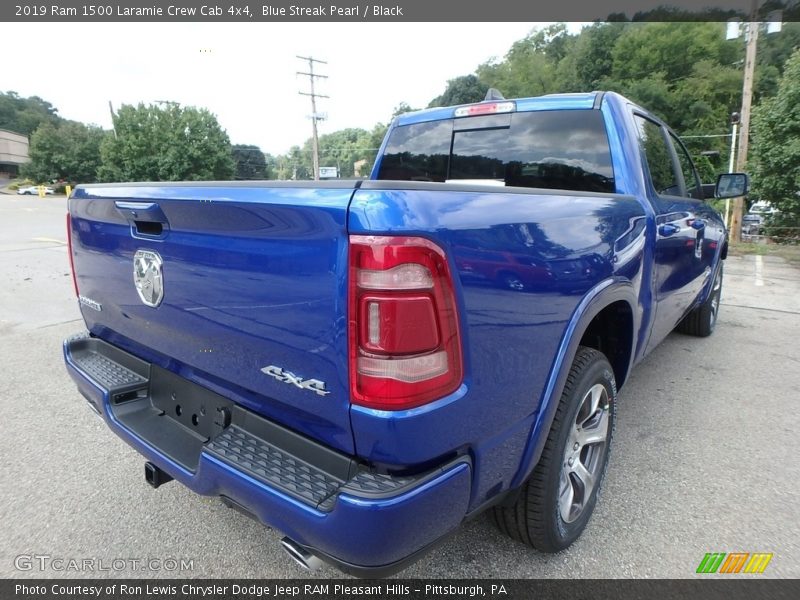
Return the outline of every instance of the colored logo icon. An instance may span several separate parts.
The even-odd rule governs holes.
[[[759,574],[763,573],[773,557],[773,553],[706,553],[697,568],[696,572],[703,574],[737,574],[742,573],[755,574]]]

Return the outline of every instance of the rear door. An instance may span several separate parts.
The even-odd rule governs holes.
[[[698,194],[701,189],[691,162],[680,142],[672,143],[673,135],[657,122],[642,115],[635,115],[641,148],[647,163],[647,170],[652,187],[650,199],[656,213],[656,230],[654,278],[656,294],[656,315],[649,342],[649,348],[653,347],[672,331],[696,299],[709,275],[713,252],[707,252],[705,206],[701,199],[692,197],[692,193]],[[686,180],[690,175],[692,180],[687,187]]]
[[[74,261],[84,317],[92,334],[226,396],[252,410],[346,452],[352,452],[347,371],[346,291],[347,259],[346,212],[354,188],[351,182],[313,185],[247,184],[143,184],[80,186],[70,200]]]

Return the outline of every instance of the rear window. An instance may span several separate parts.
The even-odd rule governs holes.
[[[531,187],[577,191],[614,192],[615,186],[608,139],[601,113],[595,110],[525,112],[471,117],[399,126],[392,131],[382,159],[377,179],[395,180],[449,182],[460,181],[522,187]]]

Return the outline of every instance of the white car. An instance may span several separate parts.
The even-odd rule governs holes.
[[[749,213],[763,217],[769,216],[779,212],[776,208],[772,207],[768,202],[759,201],[759,202],[754,203],[750,209]]]
[[[764,218],[759,214],[749,212],[742,217],[742,233],[748,235],[758,235],[760,229],[763,224]]]
[[[28,186],[17,189],[17,195],[39,195],[39,186]],[[49,187],[45,187],[43,192],[47,195],[54,195],[54,190]]]

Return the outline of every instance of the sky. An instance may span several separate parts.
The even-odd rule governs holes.
[[[308,64],[295,56],[310,56],[328,62],[314,67],[328,79],[318,79],[317,92],[331,97],[319,100],[318,111],[327,113],[328,119],[320,123],[320,135],[349,127],[372,128],[377,122],[388,122],[394,108],[403,101],[419,109],[444,91],[448,79],[474,72],[478,65],[495,57],[501,59],[515,41],[547,23],[354,23],[21,23],[3,27],[3,46],[20,49],[13,58],[7,55],[0,73],[0,92],[14,91],[24,97],[36,95],[56,106],[61,117],[111,128],[110,106],[167,101],[206,108],[214,113],[234,144],[254,144],[270,154],[284,153],[293,145],[300,145],[311,136],[310,99],[297,93],[309,89],[308,77],[297,76],[296,71],[308,71]],[[580,30],[579,23],[569,26],[572,32]]]

